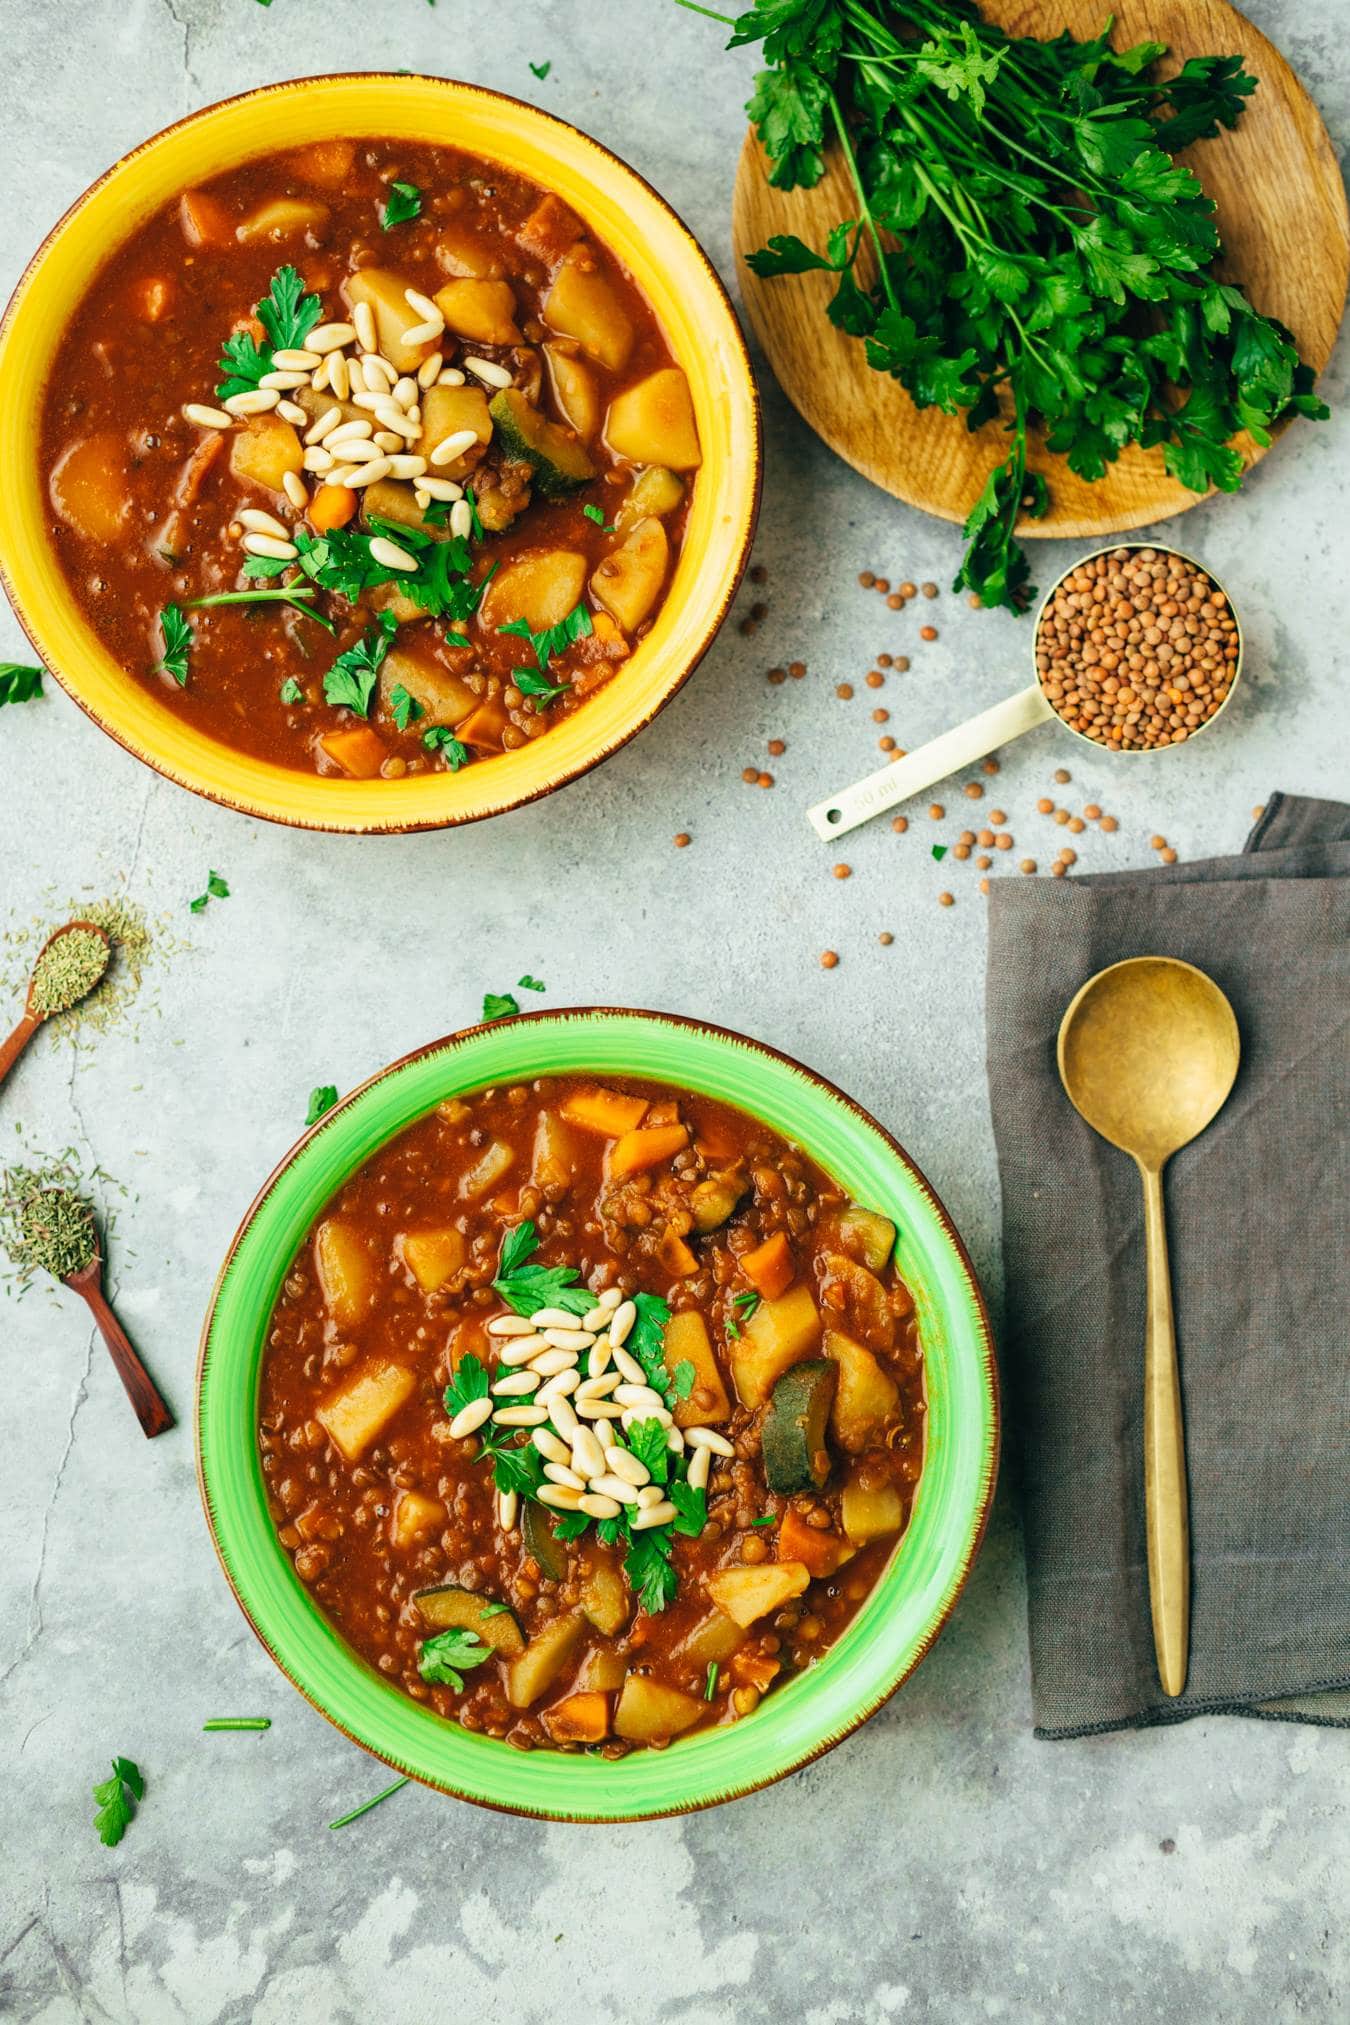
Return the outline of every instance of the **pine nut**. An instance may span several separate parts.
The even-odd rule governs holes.
[[[274,351],[272,360],[273,368],[287,370],[299,370],[307,374],[321,363],[322,354],[312,349],[304,348],[287,348]]]
[[[419,487],[414,487],[414,495],[415,503],[419,511],[425,514],[432,502],[431,494],[425,492]]]
[[[608,1310],[612,1310],[618,1307],[624,1298],[620,1289],[616,1288],[610,1288],[601,1292],[597,1298],[597,1302],[600,1307]]]
[[[550,1461],[544,1465],[544,1476],[552,1482],[583,1493],[586,1488],[586,1480],[568,1466]]]
[[[337,446],[335,454],[340,454],[346,462],[362,463],[383,459],[386,455],[367,437],[354,437],[345,440]]]
[[[560,1372],[574,1368],[576,1363],[576,1352],[551,1346],[532,1359],[533,1368],[544,1377],[550,1377]]]
[[[473,512],[467,500],[461,500],[453,505],[449,518],[449,524],[452,536],[467,540],[473,532]]]
[[[531,1332],[529,1335],[506,1340],[498,1352],[500,1361],[509,1366],[514,1366],[528,1363],[544,1346],[542,1338]]]
[[[529,1371],[515,1373],[495,1383],[490,1390],[494,1398],[511,1398],[533,1393],[540,1383],[537,1375]]]
[[[336,459],[321,446],[317,445],[303,453],[303,468],[313,473],[324,473],[332,469]]]
[[[601,1398],[612,1392],[620,1381],[617,1372],[610,1372],[578,1382],[578,1395],[586,1398]]]
[[[276,415],[298,428],[304,427],[309,420],[308,411],[295,402],[283,399],[277,403]]]
[[[309,383],[309,371],[269,371],[260,377],[258,384],[261,389],[271,389],[280,392],[291,391]]]
[[[373,311],[369,302],[357,302],[353,310],[351,319],[354,329],[354,334],[362,352],[374,352],[378,350],[378,339]]]
[[[351,472],[345,482],[350,488],[360,488],[375,483],[389,475],[389,460],[387,456],[381,456],[374,461],[363,465],[359,470]]]
[[[533,1445],[548,1461],[565,1465],[571,1463],[572,1453],[565,1444],[548,1427],[540,1427],[531,1434],[530,1440]]]
[[[354,475],[356,467],[344,463],[338,464],[323,474],[323,485],[328,486],[340,486],[346,488]]]
[[[587,1363],[588,1376],[594,1378],[603,1374],[610,1363],[611,1355],[611,1347],[607,1336],[598,1338],[588,1354]]]
[[[573,1438],[579,1425],[577,1417],[566,1399],[559,1396],[551,1402],[549,1412],[553,1425],[563,1440],[570,1442]]]
[[[547,1341],[555,1348],[565,1350],[574,1355],[590,1347],[594,1339],[591,1333],[572,1327],[555,1326],[546,1327],[543,1331]]]
[[[244,536],[242,546],[247,553],[279,560],[294,560],[298,552],[295,543],[263,534],[249,533]]]
[[[498,1522],[503,1532],[511,1532],[515,1528],[518,1509],[518,1494],[513,1491],[497,1492],[497,1502]]]
[[[574,1319],[568,1312],[557,1308],[543,1308],[531,1314],[530,1321],[533,1328],[542,1331],[552,1327],[561,1327],[570,1328],[574,1326]]]
[[[543,1424],[549,1417],[547,1409],[532,1405],[510,1406],[498,1409],[493,1417],[497,1425],[512,1427],[532,1427]]]
[[[499,390],[512,386],[513,376],[510,371],[498,364],[476,356],[464,356],[463,365],[466,370],[488,385]]]
[[[452,480],[436,478],[428,475],[423,478],[421,488],[431,499],[453,501],[463,497],[463,488]]]
[[[580,1497],[577,1508],[589,1517],[599,1520],[615,1518],[619,1516],[622,1507],[616,1500],[595,1492],[588,1492]]]
[[[627,1383],[646,1386],[647,1382],[647,1375],[643,1368],[627,1350],[619,1347],[614,1350],[614,1363]]]
[[[680,1429],[672,1424],[666,1429],[666,1444],[668,1452],[682,1453],[685,1446],[683,1435]]]
[[[323,412],[307,431],[303,440],[306,445],[317,445],[325,441],[329,434],[342,423],[342,408],[335,404]]]
[[[593,1426],[593,1432],[602,1449],[608,1451],[619,1445],[618,1437],[614,1428],[610,1421],[602,1418],[596,1421]]]
[[[622,1300],[616,1309],[610,1324],[610,1335],[612,1343],[617,1350],[626,1340],[636,1320],[637,1311],[634,1303],[630,1300]]]
[[[353,389],[350,398],[351,404],[373,414],[380,408],[386,405],[386,397],[383,392],[371,392],[362,387]]]
[[[450,1422],[449,1431],[452,1438],[461,1439],[473,1434],[491,1416],[493,1409],[491,1398],[482,1397],[474,1400],[465,1405]]]
[[[573,1440],[570,1459],[571,1466],[587,1480],[604,1473],[606,1465],[604,1448],[591,1429],[580,1425]]]
[[[325,391],[330,385],[333,360],[339,355],[335,353],[325,357],[311,375],[310,384],[312,390],[317,393]]]
[[[539,1501],[549,1507],[566,1512],[580,1509],[581,1495],[576,1491],[564,1486],[550,1484],[541,1487],[538,1494]]]
[[[416,289],[410,287],[404,289],[404,298],[416,315],[426,321],[434,320],[443,321],[442,314],[437,304],[430,298]]]
[[[581,1320],[580,1326],[594,1334],[598,1333],[607,1321],[607,1312],[604,1307],[597,1305],[590,1310]]]
[[[422,433],[420,418],[414,417],[410,412],[397,409],[386,401],[375,410],[376,420],[381,427],[399,435],[403,442],[410,443],[419,439]]]
[[[617,1446],[608,1455],[609,1468],[614,1475],[636,1487],[641,1487],[650,1481],[650,1472],[640,1459],[628,1449]]]
[[[640,1509],[645,1509],[665,1501],[665,1492],[663,1487],[656,1484],[650,1483],[643,1486],[639,1491],[638,1505]]]
[[[232,416],[224,410],[204,403],[191,402],[185,405],[182,411],[185,419],[199,426],[219,430],[231,428]]]
[[[414,571],[418,568],[417,559],[385,537],[373,537],[370,542],[370,555],[372,560],[389,569]]]
[[[317,327],[310,332],[307,341],[307,350],[321,355],[337,351],[352,341],[356,334],[353,324],[345,322],[335,322]]]
[[[689,1461],[688,1470],[688,1482],[694,1489],[706,1489],[711,1465],[711,1451],[705,1448],[695,1450]]]
[[[392,389],[397,383],[399,376],[397,370],[388,359],[375,350],[369,350],[362,353],[360,362],[366,377],[366,384],[373,389],[381,382],[388,388]]]
[[[373,423],[361,417],[340,422],[325,433],[323,438],[324,446],[334,451],[344,443],[370,439],[373,429]],[[334,410],[339,416],[341,410]]]
[[[638,1505],[638,1491],[635,1486],[611,1472],[594,1478],[592,1487],[598,1493],[612,1497],[625,1504]],[[609,1457],[611,1464],[618,1451],[612,1450]]]
[[[344,353],[336,351],[329,355],[328,366],[328,384],[334,394],[341,400],[345,400],[350,390],[350,370]]]
[[[669,1523],[677,1516],[675,1506],[667,1500],[657,1504],[652,1504],[639,1511],[630,1521],[631,1528],[634,1532],[648,1529]]]
[[[385,441],[385,447],[391,451],[391,477],[401,480],[407,480],[420,477],[426,468],[426,459],[419,455],[396,452],[397,440],[391,431]]]
[[[250,532],[268,535],[280,540],[288,539],[289,529],[272,514],[261,509],[249,507],[239,510],[236,517],[242,526]]]
[[[625,1410],[611,1401],[598,1398],[577,1400],[576,1411],[590,1421],[599,1422],[620,1419],[623,1415]]]
[[[556,1399],[570,1395],[575,1391],[579,1381],[575,1370],[568,1370],[557,1374],[548,1380],[539,1393],[538,1398],[540,1403],[551,1402]]]
[[[444,333],[444,323],[439,317],[434,321],[428,319],[404,330],[401,334],[401,340],[405,345],[412,346],[438,341]]]
[[[439,352],[432,352],[424,359],[418,369],[416,379],[420,388],[426,390],[437,383],[443,369],[443,358]]]
[[[452,433],[436,445],[430,452],[430,461],[433,466],[440,466],[453,461],[478,444],[479,439],[476,430],[464,429]],[[240,396],[236,399],[243,399],[248,397]]]
[[[662,1396],[646,1383],[639,1384],[625,1383],[616,1387],[613,1397],[621,1406],[637,1408],[661,1408],[664,1404]]]
[[[455,368],[445,367],[440,377],[440,384],[451,386],[461,386],[465,384],[465,376],[463,372]]]
[[[283,485],[289,500],[297,510],[303,512],[309,504],[309,495],[308,490],[298,475],[287,469],[283,474]]]
[[[276,407],[280,397],[275,389],[258,389],[241,392],[226,399],[222,404],[230,415],[237,417],[265,413]]]
[[[383,391],[378,382],[374,388],[368,379],[361,361],[357,358],[343,359],[353,399],[359,394]]]
[[[697,1449],[706,1449],[719,1456],[732,1457],[735,1453],[732,1443],[719,1433],[706,1427],[693,1427],[684,1430],[685,1437],[690,1447]]]
[[[419,392],[418,381],[414,378],[405,375],[395,380],[392,390],[393,398],[401,407],[408,408],[416,404]]]
[[[495,1337],[522,1337],[534,1333],[532,1323],[524,1317],[513,1314],[502,1314],[491,1319],[486,1326],[488,1334]]]

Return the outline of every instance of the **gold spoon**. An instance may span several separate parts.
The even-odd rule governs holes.
[[[1058,1035],[1058,1065],[1064,1088],[1075,1108],[1097,1133],[1135,1159],[1143,1182],[1147,1279],[1144,1375],[1144,1452],[1148,1570],[1155,1649],[1164,1694],[1178,1696],[1185,1686],[1188,1662],[1190,1569],[1185,1447],[1167,1249],[1162,1173],[1168,1159],[1202,1132],[1222,1108],[1237,1075],[1240,1047],[1236,1018],[1224,993],[1202,971],[1171,957],[1136,957],[1109,967],[1083,985],[1066,1010]]]
[[[103,979],[112,955],[111,939],[105,930],[92,922],[76,920],[65,924],[51,935],[38,953],[30,979],[23,1016],[9,1038],[0,1047],[0,1084],[4,1080],[39,1026],[59,1011],[65,1011],[89,995]],[[106,958],[103,969],[62,1005],[39,1009],[35,1002],[38,975],[44,960],[63,938],[77,932],[97,938],[105,945]]]

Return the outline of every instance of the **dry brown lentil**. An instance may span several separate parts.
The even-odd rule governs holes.
[[[851,700],[854,694],[853,686],[848,683],[841,683],[836,686],[836,696],[843,700]]]
[[[872,688],[878,688],[884,685],[884,675],[874,671],[868,673],[866,677],[866,685]]]
[[[888,578],[878,576],[874,582],[874,587],[877,592],[884,595],[890,591],[891,586]]]
[[[896,593],[891,593],[886,600],[888,608],[895,610],[899,610],[903,608],[905,600]]]
[[[1053,777],[1056,783],[1063,785],[1069,783],[1071,779],[1071,774],[1067,769],[1059,768],[1055,770]]]
[[[1069,821],[1069,813],[1066,809],[1060,808],[1056,808],[1053,815],[1053,819],[1057,825],[1067,825]]]
[[[761,771],[757,776],[757,784],[762,788],[768,789],[773,787],[775,783],[775,777],[770,773]]]
[[[989,824],[996,829],[1005,823],[1007,819],[1005,812],[1000,809],[992,809],[989,813]]]
[[[825,950],[819,958],[820,966],[828,970],[837,967],[839,960],[838,954],[832,950]]]
[[[780,686],[786,679],[786,670],[780,667],[775,667],[767,672],[767,681],[774,686]]]
[[[925,641],[930,642],[937,640],[939,636],[936,628],[930,625],[926,625],[920,628],[920,638]]]
[[[873,572],[864,570],[860,572],[857,579],[859,586],[866,588],[871,588],[875,582],[875,577]]]
[[[788,664],[788,673],[794,679],[800,679],[804,677],[807,671],[806,664],[801,661],[793,661]]]
[[[982,894],[987,895],[990,889],[990,880],[986,877],[982,877],[979,883],[979,888]]]
[[[896,671],[901,673],[909,671],[910,666],[910,662],[907,656],[902,655],[894,657],[893,665]]]
[[[1057,859],[1051,866],[1052,877],[1061,878],[1065,876],[1067,868],[1063,861]]]
[[[908,818],[902,815],[898,815],[892,819],[891,827],[893,831],[899,834],[905,833],[908,828]]]
[[[676,848],[686,848],[691,842],[691,838],[690,833],[685,832],[681,832],[676,834],[673,841]]]
[[[1055,805],[1049,798],[1043,797],[1037,800],[1037,811],[1043,814],[1053,814]]]
[[[1094,803],[1088,803],[1082,810],[1083,817],[1089,820],[1096,821],[1100,819],[1102,812],[1100,806]]]
[[[1104,832],[1113,833],[1118,830],[1119,825],[1117,819],[1109,815],[1104,815],[1100,821],[1100,827]]]
[[[881,931],[878,938],[880,945],[890,947],[894,941],[894,935],[889,931]]]
[[[843,880],[850,877],[852,869],[848,864],[840,862],[833,867],[833,874],[836,879]]]
[[[939,594],[939,586],[933,581],[924,581],[919,588],[922,596],[927,599],[935,599]]]
[[[929,817],[934,820],[940,820],[944,818],[945,814],[945,809],[943,805],[935,803],[929,806],[928,813]]]
[[[951,907],[954,903],[954,897],[949,891],[941,891],[938,896],[939,904],[944,907]]]
[[[786,742],[780,738],[772,738],[767,743],[767,749],[770,755],[777,757],[782,755],[786,750]]]
[[[993,861],[987,854],[982,854],[976,857],[976,866],[982,870],[987,870],[991,865]]]
[[[1071,816],[1068,821],[1067,827],[1072,834],[1081,834],[1087,827],[1081,817]]]
[[[888,722],[890,718],[890,714],[889,710],[880,707],[873,710],[871,714],[872,722],[880,724]]]
[[[878,742],[880,750],[890,753],[897,757],[903,757],[903,753],[899,751],[893,737],[885,735]]]
[[[995,848],[999,850],[1010,850],[1013,846],[1014,840],[1011,834],[1005,832],[995,835]]]
[[[1170,864],[1176,863],[1178,854],[1174,848],[1169,847],[1160,852],[1160,858],[1163,863]]]
[[[969,859],[971,852],[970,845],[959,843],[953,847],[952,854],[956,859],[963,861]]]
[[[1020,863],[1020,871],[1027,875],[1035,873],[1037,869],[1037,864],[1035,860],[1030,858],[1024,858]]]
[[[1059,861],[1067,867],[1077,862],[1077,853],[1069,847],[1064,847],[1059,854]]]
[[[899,587],[900,594],[906,599],[912,599],[916,594],[916,585],[911,581],[906,580]]]
[[[881,653],[876,658],[879,667],[889,669],[893,664],[893,657],[887,653]]]
[[[983,770],[986,775],[994,775],[998,773],[1000,769],[1000,763],[996,758],[990,757],[984,760],[983,765]]]

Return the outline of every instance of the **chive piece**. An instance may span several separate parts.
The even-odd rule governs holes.
[[[704,1695],[705,1701],[711,1702],[715,1695],[719,1671],[719,1663],[711,1660],[708,1665],[706,1685]]]
[[[238,1731],[261,1732],[270,1729],[270,1719],[261,1717],[227,1718],[210,1719],[202,1725],[203,1733],[216,1732]]]
[[[369,1811],[411,1781],[405,1777],[397,1780],[389,1786],[345,1815],[329,1823],[330,1830],[340,1829]]]

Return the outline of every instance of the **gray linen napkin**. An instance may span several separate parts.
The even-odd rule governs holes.
[[[1346,1041],[1350,1015],[1350,807],[1275,795],[1239,857],[1063,881],[996,881],[990,899],[988,1074],[1002,1184],[1007,1310],[1005,1376],[1014,1469],[1020,1468],[1027,1561],[1033,1704],[1037,1736],[1060,1738],[1218,1711],[1350,1726],[1350,1179]],[[1243,1057],[1236,1087],[1215,1123],[1168,1165],[1165,1188],[1187,1442],[1192,1546],[1191,1657],[1186,1693],[1166,1699],[1156,1676],[1147,1588],[1142,1469],[1142,1362],[1145,1280],[1140,1188],[1134,1162],[1099,1138],[1075,1113],[1059,1083],[1054,1049],[1061,1015],[1081,983],[1106,965],[1135,954],[1172,954],[1204,969],[1229,995],[1239,1024]]]

